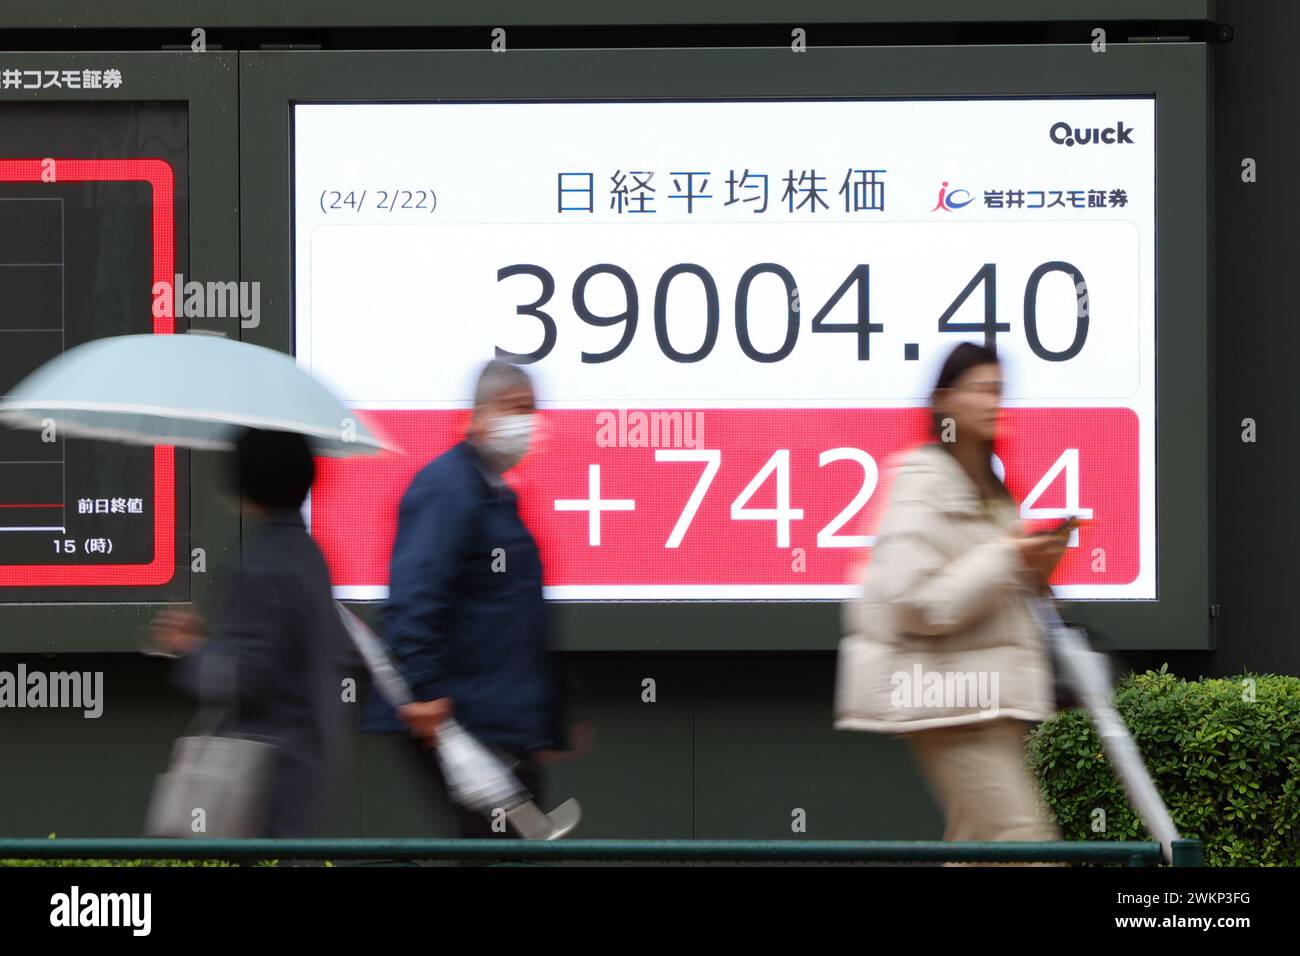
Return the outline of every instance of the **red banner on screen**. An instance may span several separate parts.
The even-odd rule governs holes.
[[[548,587],[840,586],[864,554],[857,537],[871,532],[887,499],[889,468],[896,454],[927,438],[927,412],[917,409],[827,409],[589,410],[544,410],[531,452],[507,478],[519,494],[521,513],[541,547]],[[1038,488],[1032,508],[1092,512],[1052,579],[1056,585],[1130,583],[1139,572],[1139,422],[1126,408],[1008,408],[996,451],[1006,468],[1006,484],[1019,502]],[[335,586],[385,587],[399,499],[417,470],[462,438],[466,411],[368,411],[364,417],[406,453],[375,459],[321,459],[312,498],[312,529],[327,558]],[[1025,521],[1028,528],[1056,524],[1059,518]],[[874,490],[867,479],[874,464],[880,473]],[[788,501],[777,495],[788,484]],[[1078,500],[1066,500],[1072,485]]]

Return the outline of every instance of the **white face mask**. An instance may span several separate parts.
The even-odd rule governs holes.
[[[501,461],[504,470],[511,468],[524,456],[530,444],[533,428],[533,414],[519,414],[500,416],[491,421],[486,431],[485,443],[490,451]]]

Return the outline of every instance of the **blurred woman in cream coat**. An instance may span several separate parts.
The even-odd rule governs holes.
[[[1001,368],[993,351],[968,342],[955,348],[943,367],[931,401],[936,440],[907,452],[898,464],[859,596],[845,606],[836,685],[835,728],[899,734],[907,740],[945,816],[945,841],[1060,840],[1060,832],[1044,810],[1037,787],[1024,764],[1024,739],[1030,725],[1054,713],[1053,675],[1046,646],[1025,599],[1044,589],[1067,540],[1061,535],[1024,535],[1016,505],[991,465],[1002,390]]]

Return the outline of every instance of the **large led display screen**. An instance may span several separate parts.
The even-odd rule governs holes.
[[[1060,596],[1083,600],[1156,599],[1155,104],[1154,97],[297,104],[293,109],[294,340],[296,358],[404,452],[381,460],[323,462],[309,512],[341,598],[384,598],[398,499],[417,469],[461,438],[477,369],[496,354],[526,365],[536,382],[542,426],[525,461],[508,476],[545,557],[547,595],[566,600],[814,600],[846,597],[887,495],[890,463],[929,434],[925,407],[943,357],[961,340],[991,343],[1004,361],[1005,412],[995,458],[1029,528],[1083,515],[1053,580]]]

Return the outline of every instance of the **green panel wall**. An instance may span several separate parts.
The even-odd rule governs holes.
[[[806,22],[851,23],[1095,20],[1190,20],[1211,18],[1212,0],[980,0],[801,0],[665,0],[652,4],[613,4],[600,0],[483,0],[462,4],[422,2],[418,0],[371,0],[363,5],[350,0],[282,0],[270,4],[253,0],[188,0],[134,0],[129,4],[104,3],[100,0],[56,0],[38,5],[22,5],[5,13],[5,26],[38,28],[217,27],[410,26],[620,24],[702,24]]]
[[[1085,3],[912,3],[913,19],[1030,17],[1047,8],[1069,17],[1127,16],[1211,16],[1236,28],[1234,41],[1213,49],[1215,121],[1211,181],[1216,197],[1216,469],[1218,532],[1215,559],[1222,612],[1215,652],[1132,655],[1142,665],[1166,659],[1188,676],[1255,670],[1300,673],[1300,653],[1290,603],[1297,532],[1294,486],[1300,458],[1288,436],[1300,332],[1293,318],[1287,276],[1297,253],[1291,199],[1293,158],[1300,154],[1300,132],[1290,118],[1300,112],[1289,38],[1300,32],[1300,7],[1226,0],[1209,12],[1207,3]],[[587,687],[580,704],[598,727],[592,754],[554,767],[551,794],[580,796],[587,810],[587,836],[771,836],[788,834],[791,809],[806,809],[809,837],[938,837],[940,819],[900,744],[883,737],[832,732],[829,710],[833,657],[819,655],[580,655],[570,659]],[[191,710],[167,686],[165,664],[140,658],[64,655],[21,658],[32,668],[105,670],[108,709],[97,722],[55,711],[0,711],[0,832],[13,836],[124,836],[138,833],[152,777],[164,766],[171,740],[185,729]],[[335,832],[362,835],[430,833],[444,825],[394,764],[382,740],[358,737],[356,763],[344,786]],[[128,15],[102,3],[62,3],[5,11],[2,27],[188,24],[177,3],[134,3]],[[247,22],[230,3],[198,9],[209,24]],[[1242,445],[1239,422],[1248,415],[1260,422],[1260,442]],[[1248,155],[1260,163],[1259,183],[1241,184],[1240,161]],[[266,11],[264,25],[293,22],[292,3]],[[235,262],[236,249],[201,251],[196,240],[194,255]],[[655,678],[658,702],[642,703],[641,680]],[[748,5],[755,18],[784,15],[785,7]],[[903,4],[866,6],[884,21]],[[396,3],[374,3],[365,8],[381,14],[404,9]],[[317,4],[321,11],[358,11],[342,2]],[[4,655],[0,669],[14,669],[21,659]],[[850,9],[803,4],[801,11]]]

